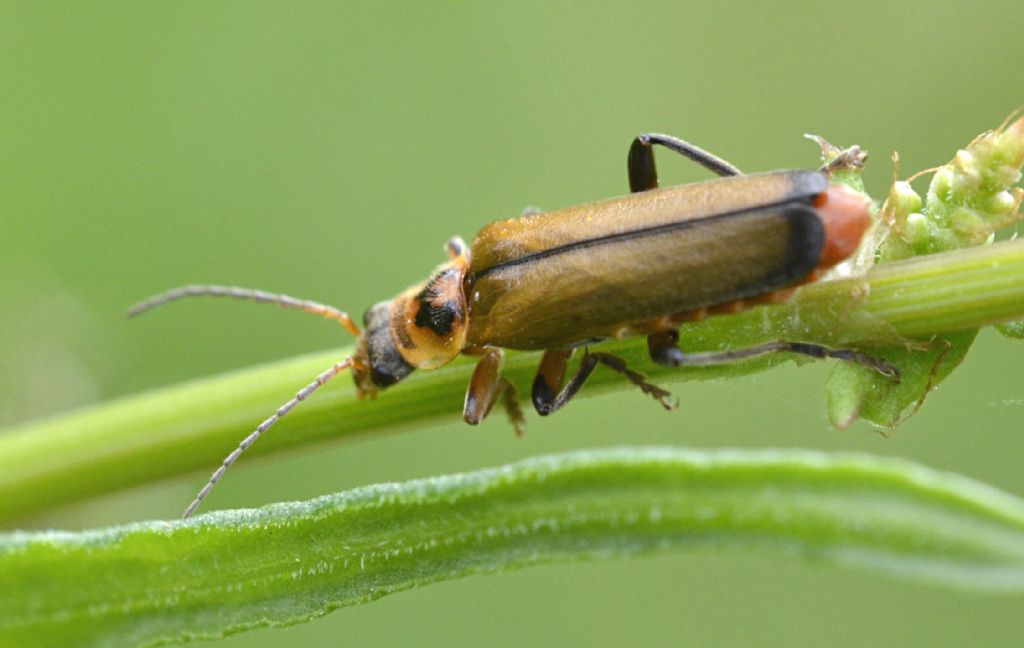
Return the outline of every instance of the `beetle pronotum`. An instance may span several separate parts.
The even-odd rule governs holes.
[[[613,354],[589,351],[587,346],[602,339],[646,335],[652,361],[667,366],[721,364],[768,353],[785,352],[856,362],[898,379],[898,370],[885,361],[859,352],[791,341],[777,341],[732,351],[685,354],[677,345],[679,324],[713,314],[734,312],[756,304],[785,301],[795,289],[854,253],[869,223],[869,201],[845,186],[830,183],[828,168],[745,175],[728,162],[675,137],[652,133],[636,137],[628,154],[629,196],[491,223],[477,234],[470,248],[457,236],[445,245],[450,260],[436,269],[428,280],[366,310],[362,331],[344,311],[326,305],[261,291],[213,285],[187,286],[158,295],[129,309],[129,317],[187,296],[226,296],[297,309],[335,320],[358,339],[355,353],[324,371],[248,435],[224,460],[183,514],[189,518],[240,454],[290,410],[341,371],[351,369],[359,395],[370,395],[399,382],[416,369],[436,369],[463,353],[481,356],[466,391],[463,419],[477,425],[501,399],[518,434],[522,432],[523,418],[513,385],[501,376],[503,349],[543,350],[531,395],[535,411],[544,416],[561,408],[576,394],[599,363],[614,370],[671,410],[670,393],[652,384]],[[717,180],[659,189],[652,146],[659,145],[683,155],[722,177]],[[565,382],[568,360],[579,346],[584,354],[574,374]]]

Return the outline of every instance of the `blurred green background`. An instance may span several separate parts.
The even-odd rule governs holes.
[[[154,292],[189,282],[236,283],[325,301],[356,312],[422,278],[444,257],[440,246],[454,233],[468,238],[485,222],[518,214],[527,204],[552,208],[624,193],[626,147],[637,132],[654,129],[688,138],[750,171],[815,165],[818,151],[801,134],[814,131],[840,144],[860,144],[873,153],[866,180],[873,195],[882,197],[892,174],[889,153],[899,149],[905,174],[940,163],[1021,103],[1024,13],[1018,2],[756,5],[485,3],[464,6],[417,3],[15,3],[0,1],[0,426],[238,367],[347,343],[335,325],[235,302],[184,303],[130,324],[121,317],[125,306]],[[704,554],[543,567],[497,576],[475,577],[399,594],[309,624],[236,636],[223,645],[334,644],[521,644],[1002,645],[1020,641],[1022,599],[946,591],[775,557]],[[630,391],[580,401],[546,421],[531,415],[527,437],[517,440],[501,416],[474,430],[458,420],[415,432],[241,463],[218,491],[214,506],[230,507],[309,497],[358,485],[496,465],[549,451],[626,444],[843,449],[906,457],[1024,494],[1021,366],[1024,348],[987,330],[962,368],[934,393],[920,413],[887,439],[861,424],[841,434],[827,427],[821,388],[827,365],[791,366],[729,382],[675,385],[682,407],[670,415]],[[140,519],[174,517],[206,476],[203,472],[25,520],[26,527],[84,528]],[[660,168],[667,183],[705,179],[708,173],[662,154]]]

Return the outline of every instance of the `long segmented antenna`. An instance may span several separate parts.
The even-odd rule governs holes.
[[[351,357],[341,362],[337,363],[319,375],[316,380],[302,389],[290,400],[278,408],[275,413],[264,421],[230,453],[213,473],[208,481],[184,512],[183,519],[187,519],[193,514],[227,470],[238,458],[249,447],[265,432],[290,411],[299,403],[303,401],[332,378],[342,371],[352,366],[354,362]]]
[[[309,300],[298,299],[284,294],[278,294],[262,291],[222,285],[187,285],[152,297],[135,305],[128,309],[127,316],[131,318],[168,303],[187,297],[209,296],[216,297],[227,297],[263,303],[275,304],[286,309],[295,309],[337,321],[354,336],[360,336],[360,329],[348,314],[334,307]]]
[[[209,296],[216,297],[227,297],[277,305],[284,308],[299,310],[339,322],[348,332],[359,338],[361,331],[348,314],[334,307],[309,300],[298,299],[287,295],[223,285],[188,285],[159,294],[128,308],[127,316],[131,318],[168,303],[187,297]],[[226,471],[258,438],[298,404],[339,373],[355,364],[354,359],[350,357],[318,375],[316,380],[302,389],[290,400],[280,407],[239,444],[237,448],[223,460],[220,465],[184,512],[183,518],[189,518],[197,509]]]

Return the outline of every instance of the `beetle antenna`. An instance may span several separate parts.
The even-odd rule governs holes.
[[[223,285],[187,285],[149,298],[129,308],[126,314],[130,319],[160,306],[187,297],[209,296],[216,297],[227,297],[277,305],[283,308],[300,310],[337,321],[351,334],[358,337],[361,331],[348,314],[334,307],[309,300],[298,299],[287,295]]]
[[[308,397],[332,378],[344,370],[353,366],[354,361],[351,357],[337,363],[322,373],[312,382],[302,389],[290,400],[278,408],[275,413],[264,421],[249,435],[223,460],[221,465],[215,470],[204,487],[199,491],[195,498],[184,512],[183,519],[187,519],[193,514],[227,470],[239,457],[246,450],[264,433],[297,405]]]

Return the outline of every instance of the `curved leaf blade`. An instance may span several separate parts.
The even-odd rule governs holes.
[[[109,645],[170,642],[308,621],[334,609],[436,581],[554,561],[629,556],[658,551],[704,549],[774,552],[874,570],[895,576],[991,591],[1024,591],[1024,501],[968,479],[903,462],[860,455],[831,455],[806,451],[698,451],[624,448],[540,457],[504,467],[411,482],[367,487],[303,502],[279,504],[260,509],[214,512],[185,521],[140,523],[98,531],[8,534],[0,539],[0,643],[79,643]]]

